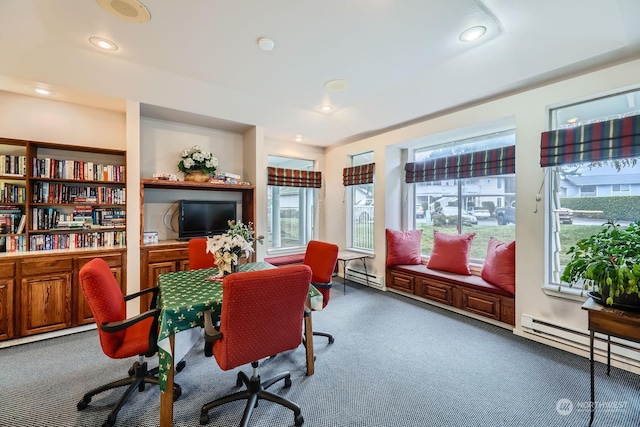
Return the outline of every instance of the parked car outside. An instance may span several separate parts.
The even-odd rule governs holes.
[[[559,220],[561,224],[572,224],[573,222],[573,212],[571,209],[565,208],[560,208],[555,210],[555,212],[557,212]]]
[[[433,226],[440,226],[453,225],[457,224],[458,218],[458,208],[455,206],[444,206],[436,209],[432,216]],[[462,225],[477,225],[478,221],[477,217],[471,214],[466,211],[462,210],[461,217]]]
[[[516,202],[514,201],[508,206],[506,206],[497,208],[495,213],[498,225],[505,225],[509,223],[515,224],[516,219]]]
[[[421,219],[425,217],[425,211],[422,205],[420,204],[416,204],[416,208],[415,213],[416,218]]]
[[[489,210],[482,208],[470,208],[469,213],[479,219],[487,219],[491,217]]]

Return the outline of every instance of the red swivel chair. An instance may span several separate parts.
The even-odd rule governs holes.
[[[207,238],[204,237],[200,238],[193,238],[188,241],[189,264],[189,269],[192,270],[207,268],[211,268],[216,266],[213,254],[206,252],[207,244]]]
[[[291,387],[290,372],[282,373],[263,382],[257,372],[258,360],[279,353],[297,348],[302,340],[302,320],[311,278],[311,271],[308,266],[298,265],[262,271],[233,273],[223,279],[223,299],[219,331],[213,328],[210,314],[205,315],[205,338],[210,341],[214,340],[213,353],[221,369],[226,371],[250,362],[253,368],[253,374],[250,379],[244,372],[239,372],[237,378],[237,386],[244,385],[248,388],[203,405],[199,423],[203,425],[209,422],[208,412],[213,408],[237,400],[247,400],[240,427],[247,426],[253,410],[258,404],[258,399],[265,399],[291,409],[294,413],[295,426],[303,425],[304,420],[298,405],[284,398],[265,390],[278,381],[285,379],[284,387]]]
[[[307,246],[303,263],[311,268],[312,272],[312,277],[311,282],[323,296],[323,309],[328,304],[330,297],[332,285],[332,278],[336,265],[339,249],[337,245],[321,241],[311,240]],[[328,333],[314,331],[313,335],[328,337],[329,344],[334,343],[334,337]]]
[[[95,319],[102,348],[105,355],[111,358],[118,359],[140,356],[129,370],[129,376],[112,382],[87,392],[77,405],[78,410],[84,410],[95,395],[104,391],[127,385],[129,386],[113,408],[102,427],[109,427],[115,424],[118,412],[135,390],[144,391],[146,383],[158,384],[157,372],[158,367],[148,371],[144,356],[153,356],[157,351],[158,321],[160,309],[155,308],[159,288],[150,288],[130,295],[124,296],[107,263],[102,258],[95,258],[89,262],[80,270],[79,275],[83,292]],[[126,301],[152,292],[152,309],[132,318],[126,318]],[[181,395],[181,386],[176,386],[173,391],[176,399]]]

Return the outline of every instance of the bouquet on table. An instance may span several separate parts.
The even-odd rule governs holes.
[[[237,270],[238,259],[243,255],[249,257],[254,251],[253,243],[256,241],[262,244],[264,236],[256,236],[252,223],[245,225],[240,221],[230,220],[228,222],[229,228],[225,234],[215,236],[207,238],[207,253],[212,253],[219,271],[224,274],[228,274]]]

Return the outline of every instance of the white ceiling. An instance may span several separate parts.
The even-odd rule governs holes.
[[[143,103],[151,114],[169,118],[173,109],[193,113],[198,125],[210,119],[217,123],[263,126],[268,137],[292,141],[297,133],[303,136],[303,143],[325,146],[366,136],[441,112],[626,59],[640,57],[640,0],[270,0],[191,0],[187,1],[141,0],[152,16],[148,23],[129,23],[103,10],[96,0],[0,0],[0,90],[29,94],[35,84],[55,89],[54,99],[122,110],[125,98]],[[457,38],[465,28],[480,24],[488,27],[487,35],[477,42],[463,43]],[[101,36],[119,44],[118,52],[99,52],[88,43],[89,36]],[[344,78],[351,86],[343,92],[332,92],[324,88],[325,81]],[[266,53],[256,46],[260,36],[275,40],[275,50]],[[336,107],[330,114],[319,112],[317,107],[326,102]]]

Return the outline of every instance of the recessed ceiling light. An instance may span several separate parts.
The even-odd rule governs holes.
[[[150,21],[151,16],[147,8],[137,0],[97,0],[98,3],[102,8],[118,18],[128,22],[137,23],[144,23]]]
[[[350,85],[349,84],[346,80],[340,79],[335,79],[333,80],[327,81],[324,85],[324,87],[328,90],[335,92],[339,92],[344,91],[348,89]]]
[[[296,134],[295,139],[296,142],[302,142],[303,139],[301,135],[300,134]]]
[[[469,42],[474,41],[482,37],[486,32],[487,28],[483,26],[476,26],[469,28],[462,32],[459,37],[461,41],[465,42]]]
[[[38,87],[34,87],[33,90],[35,92],[41,95],[46,95],[46,96],[50,95],[54,95],[55,93],[54,91],[47,89]]]
[[[275,46],[275,42],[271,39],[265,37],[261,37],[263,38],[258,39],[258,46],[264,51],[271,51],[273,50]]]
[[[101,49],[110,51],[114,51],[118,50],[118,46],[113,42],[109,40],[99,37],[94,36],[89,38],[89,42],[93,45]]]
[[[326,104],[324,104],[320,106],[319,105],[318,109],[323,112],[327,113],[332,111],[334,108],[333,106]]]

